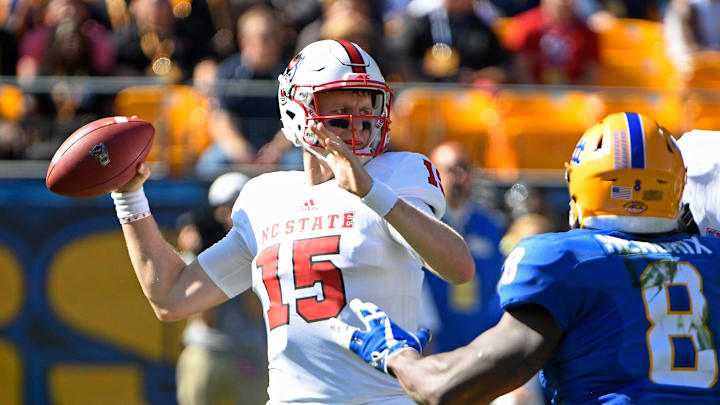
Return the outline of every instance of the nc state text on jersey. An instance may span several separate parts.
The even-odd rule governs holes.
[[[328,229],[332,229],[353,228],[355,212],[351,211],[340,214],[333,214],[303,217],[286,221],[285,224],[275,223],[266,227],[262,231],[262,243],[264,243],[269,239],[275,239],[282,235],[288,235],[293,233],[297,233],[323,230]]]

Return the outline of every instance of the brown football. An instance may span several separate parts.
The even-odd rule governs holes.
[[[67,138],[59,148],[52,159],[46,175],[46,185],[49,190],[62,195],[73,197],[94,197],[105,194],[124,185],[136,174],[137,166],[145,160],[151,148],[154,136],[154,128],[151,123],[137,118],[117,117],[107,117],[89,123],[77,130]]]

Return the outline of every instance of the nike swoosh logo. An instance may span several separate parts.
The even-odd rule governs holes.
[[[314,72],[318,72],[324,70],[325,68],[326,67],[321,67],[317,69],[313,69]]]

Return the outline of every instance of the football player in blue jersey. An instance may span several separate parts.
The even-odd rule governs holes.
[[[718,337],[720,333],[720,238],[676,233],[676,228],[686,172],[680,152],[672,136],[651,119],[635,113],[612,114],[588,130],[579,141],[566,172],[570,196],[570,222],[574,229],[568,232],[538,235],[522,240],[506,259],[498,289],[504,313],[498,325],[477,337],[470,344],[450,352],[421,357],[422,347],[427,341],[427,330],[414,334],[399,328],[375,305],[355,300],[350,305],[367,327],[362,331],[337,321],[331,327],[336,341],[384,372],[395,376],[414,401],[425,404],[483,404],[517,387],[540,370],[543,383],[552,393],[554,404],[720,404],[720,384],[718,380]]]

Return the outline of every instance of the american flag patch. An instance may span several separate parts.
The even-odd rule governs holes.
[[[632,189],[631,187],[627,187],[613,186],[611,189],[611,199],[632,200]]]

